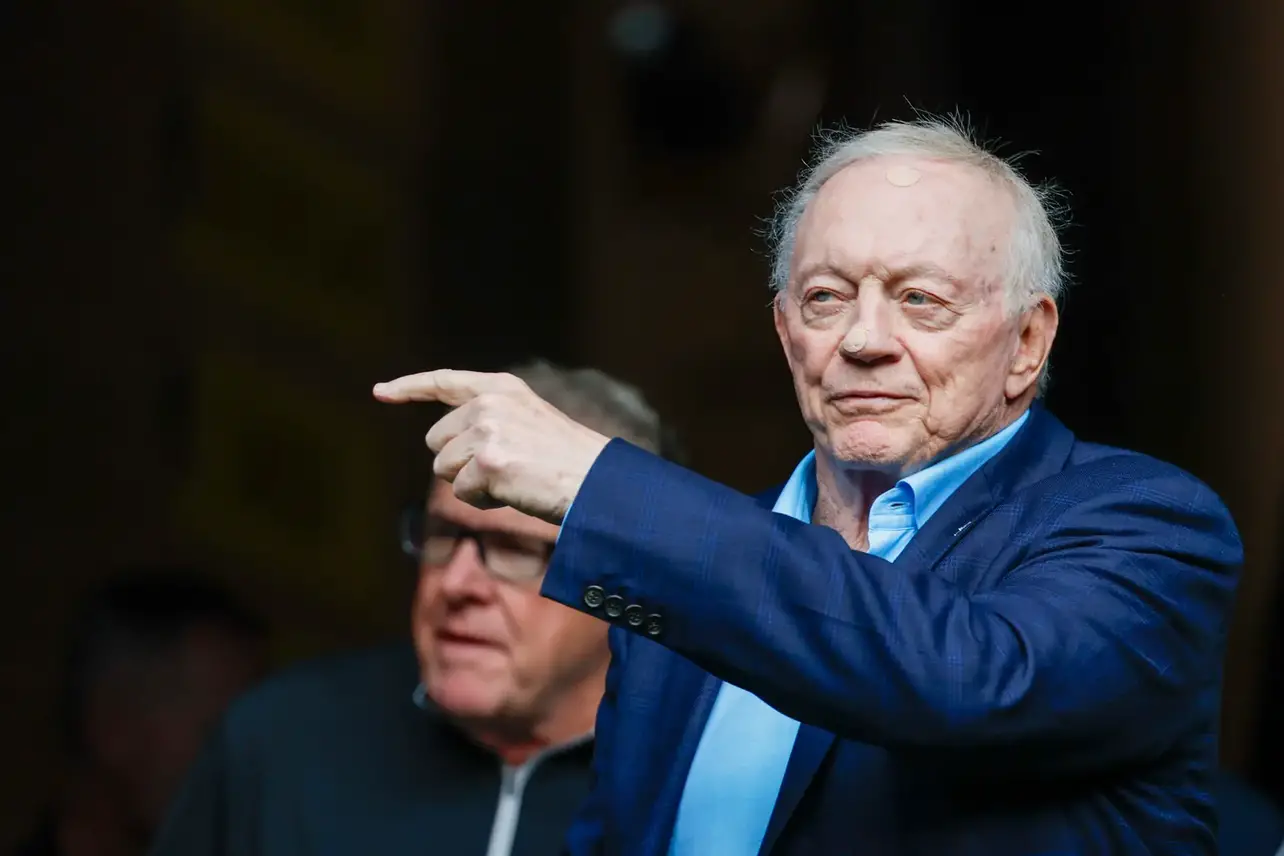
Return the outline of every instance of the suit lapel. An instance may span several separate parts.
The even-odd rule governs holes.
[[[835,736],[831,733],[805,723],[800,725],[780,789],[759,853],[764,856],[771,851],[818,769],[835,741]],[[773,508],[779,490],[772,494],[759,496],[759,503]]]
[[[814,726],[801,724],[780,790],[759,852],[760,856],[765,856],[771,851],[818,769],[836,740],[835,735]]]
[[[1043,407],[1037,404],[1031,409],[1030,418],[1008,445],[965,481],[907,545],[895,563],[934,568],[978,520],[1018,490],[1063,468],[1074,442],[1074,435]]]
[[[671,740],[659,741],[660,745],[673,745],[677,747],[668,766],[668,774],[656,800],[656,809],[645,840],[639,852],[648,856],[665,856],[672,838],[678,810],[691,765],[722,681],[705,672],[683,658],[675,658],[676,662],[665,688],[666,704],[677,710],[689,710],[690,716],[672,720],[675,731]]]

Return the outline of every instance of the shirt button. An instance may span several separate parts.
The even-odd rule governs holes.
[[[639,604],[631,604],[624,611],[625,619],[629,626],[635,627],[639,627],[643,624],[644,618],[644,610]]]
[[[595,609],[603,605],[605,594],[603,587],[593,585],[587,587],[584,592],[583,601],[589,608]]]
[[[618,618],[624,613],[624,599],[618,595],[612,595],[605,598],[604,603],[604,610],[606,615],[613,619]]]
[[[644,629],[647,634],[653,637],[660,635],[663,628],[661,616],[658,614],[651,614],[646,616]]]

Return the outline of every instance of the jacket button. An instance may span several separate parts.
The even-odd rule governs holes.
[[[613,619],[618,618],[624,613],[624,599],[618,595],[612,595],[605,598],[604,603],[604,610],[606,615]]]
[[[605,594],[603,587],[593,585],[587,587],[584,592],[583,601],[589,608],[595,609],[603,605]]]
[[[663,628],[662,619],[659,614],[651,614],[646,616],[644,629],[647,634],[654,637],[660,635]]]
[[[644,618],[644,610],[639,604],[631,604],[624,611],[625,620],[630,627],[639,627],[643,624]]]

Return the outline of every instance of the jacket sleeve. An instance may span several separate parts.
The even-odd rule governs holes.
[[[602,618],[590,585],[659,617],[634,628],[723,679],[745,688],[790,717],[851,739],[902,750],[985,750],[985,756],[1050,773],[1146,759],[1188,731],[1195,719],[1214,716],[1223,648],[1242,551],[1232,521],[1210,490],[1178,470],[1156,463],[1108,489],[1108,479],[1090,480],[1039,509],[1036,541],[991,590],[969,595],[929,568],[890,562],[850,549],[836,532],[766,511],[749,498],[615,440],[596,461],[566,521],[544,585],[544,595]]]
[[[604,781],[604,771],[610,761],[615,738],[614,719],[619,686],[626,663],[628,635],[620,629],[612,628],[609,634],[611,657],[605,683],[605,691],[597,712],[594,736],[594,750],[592,766],[593,783],[589,794],[573,821],[567,836],[565,856],[599,856],[605,852],[604,843],[609,822],[609,789]]]

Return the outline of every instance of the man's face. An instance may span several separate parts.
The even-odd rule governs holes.
[[[156,828],[208,736],[229,704],[265,674],[266,652],[260,644],[211,623],[201,623],[188,630],[179,646],[146,662],[124,664],[118,676],[96,694],[99,701],[92,706],[90,726],[96,753],[118,780],[138,828],[145,834]]]
[[[462,537],[446,557],[424,554],[412,614],[413,632],[425,690],[437,705],[459,719],[495,724],[539,722],[561,701],[600,680],[609,657],[605,624],[540,596],[541,577],[557,535],[557,527],[507,508],[480,511],[455,498],[448,484],[436,482],[427,502],[428,530],[452,531],[460,528],[489,535],[487,561],[496,568],[502,558],[534,568],[534,574],[522,581],[505,580],[487,568],[475,540]]]
[[[1003,279],[1015,209],[1009,193],[984,174],[960,165],[921,159],[888,157],[857,162],[827,181],[800,220],[789,285],[776,302],[775,323],[791,369],[802,413],[820,448],[841,463],[898,473],[920,468],[954,447],[992,432],[1030,400],[1056,328],[1056,306],[1047,299],[1025,313],[1011,312]]]

